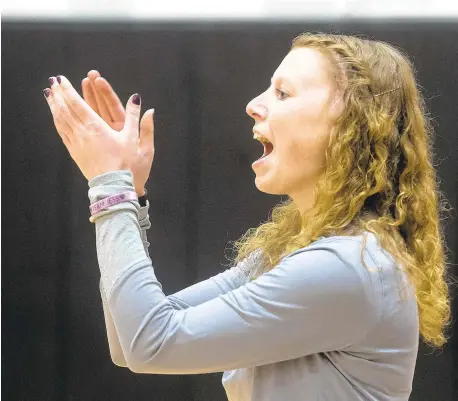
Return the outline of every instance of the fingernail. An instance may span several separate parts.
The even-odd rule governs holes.
[[[138,94],[134,94],[133,98],[132,100],[133,104],[138,105],[140,105],[141,101],[141,96]]]
[[[61,77],[59,76],[57,76],[57,81],[60,85],[61,81]]]
[[[43,90],[44,95],[47,99],[50,95],[51,93],[51,90],[47,88]]]
[[[55,78],[53,77],[49,77],[48,80],[51,86],[54,84],[55,80]]]

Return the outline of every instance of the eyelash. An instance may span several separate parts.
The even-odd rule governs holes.
[[[276,89],[276,93],[278,94],[279,92],[281,95],[288,96],[288,94],[286,92],[279,89]],[[284,100],[284,98],[283,98],[279,100]]]

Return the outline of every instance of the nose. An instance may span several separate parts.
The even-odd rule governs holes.
[[[246,109],[246,113],[255,120],[261,120],[266,118],[267,114],[267,109],[266,105],[262,102],[262,96],[260,95],[253,99],[247,104]]]

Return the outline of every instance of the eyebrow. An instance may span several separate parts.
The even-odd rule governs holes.
[[[282,81],[283,81],[294,87],[294,86],[293,82],[284,77],[280,76],[275,77],[277,80]],[[274,77],[272,77],[271,80],[271,84],[273,83]]]

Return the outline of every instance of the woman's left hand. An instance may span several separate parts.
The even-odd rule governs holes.
[[[44,93],[51,110],[56,128],[71,156],[87,180],[91,179],[101,174],[116,170],[131,170],[136,161],[139,136],[140,105],[141,100],[138,94],[132,95],[126,106],[126,116],[124,128],[120,131],[113,130],[81,97],[64,76],[59,76],[60,82],[54,77],[50,77],[51,90],[45,88]]]

